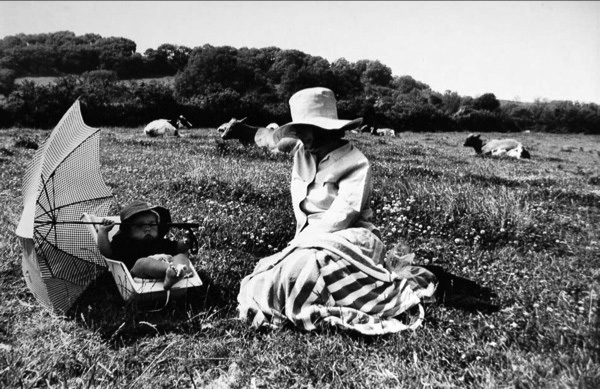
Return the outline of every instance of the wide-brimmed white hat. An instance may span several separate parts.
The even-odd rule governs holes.
[[[290,98],[289,103],[291,112],[292,122],[285,124],[278,128],[279,135],[283,135],[290,132],[293,127],[299,125],[309,125],[318,127],[325,130],[347,130],[358,127],[362,122],[362,118],[351,120],[347,120],[339,119],[337,113],[336,99],[334,93],[330,89],[322,87],[314,87],[301,90],[297,92]]]

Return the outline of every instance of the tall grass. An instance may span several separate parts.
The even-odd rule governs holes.
[[[124,305],[109,275],[101,276],[66,316],[52,315],[38,305],[24,284],[20,267],[20,245],[14,233],[21,211],[20,185],[27,164],[46,133],[25,129],[0,130],[0,194],[3,204],[0,214],[0,387],[175,387],[250,388],[309,387],[352,388],[394,387],[475,388],[593,388],[600,387],[600,204],[599,137],[549,134],[516,134],[532,152],[532,161],[478,157],[461,145],[466,133],[401,134],[395,138],[374,138],[361,133],[347,136],[370,158],[374,170],[373,217],[388,248],[402,240],[415,251],[417,263],[434,264],[494,289],[501,311],[489,314],[465,311],[441,305],[427,306],[425,323],[415,331],[370,338],[329,328],[306,334],[292,328],[256,332],[237,319],[236,298],[241,278],[250,273],[260,258],[282,249],[293,236],[294,222],[289,193],[291,158],[220,141],[214,129],[186,131],[183,138],[144,138],[140,129],[111,128],[101,131],[102,172],[116,199],[114,209],[139,196],[170,208],[175,221],[193,221],[201,224],[196,234],[202,247],[192,259],[206,285],[157,313],[137,304]]]

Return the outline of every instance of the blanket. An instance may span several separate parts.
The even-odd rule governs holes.
[[[377,335],[397,332],[418,327],[422,321],[424,313],[421,300],[432,297],[435,290],[435,276],[424,269],[406,264],[400,268],[386,269],[383,257],[385,252],[383,244],[374,234],[363,228],[351,228],[339,232],[314,235],[301,235],[290,243],[283,251],[260,260],[252,273],[242,280],[238,297],[239,318],[250,322],[254,328],[266,327],[277,328],[289,321],[301,329],[311,331],[324,324],[357,331],[364,334]]]

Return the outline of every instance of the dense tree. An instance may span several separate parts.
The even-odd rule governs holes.
[[[248,116],[255,123],[282,122],[290,120],[287,102],[290,96],[300,89],[315,86],[329,87],[336,93],[339,117],[363,117],[368,124],[400,130],[425,131],[466,130],[489,131],[514,131],[527,129],[543,131],[600,132],[599,105],[565,101],[537,101],[533,103],[501,103],[492,92],[474,98],[447,91],[443,94],[434,91],[426,84],[408,75],[394,76],[390,68],[378,61],[365,59],[354,62],[341,58],[329,63],[326,59],[296,50],[282,50],[276,47],[255,48],[205,45],[194,49],[167,43],[141,54],[136,52],[136,44],[129,39],[88,34],[78,36],[68,30],[45,34],[20,34],[0,39],[0,91],[5,97],[0,98],[0,125],[51,126],[76,97],[80,97],[88,110],[88,116],[95,125],[139,125],[159,116],[169,117],[183,113],[197,125],[215,125],[232,117]],[[40,85],[30,82],[15,83],[15,78],[23,76],[60,76],[52,84]],[[174,83],[134,80],[148,77],[160,77],[176,75]]]
[[[187,98],[199,95],[205,95],[212,92],[229,88],[233,90],[243,89],[243,80],[246,76],[245,72],[237,72],[238,68],[237,49],[229,46],[214,47],[207,44],[200,48],[197,48],[192,51],[187,67],[179,74],[175,81],[175,88],[177,96]]]
[[[476,98],[473,102],[473,108],[483,110],[494,111],[500,107],[500,103],[496,97],[493,93],[486,93]]]
[[[349,62],[344,58],[340,58],[331,64],[331,69],[333,77],[332,88],[341,99],[345,99],[362,94],[364,88],[361,79],[361,71],[353,64]]]
[[[390,68],[378,61],[364,60],[365,67],[361,75],[361,81],[363,85],[368,86],[381,86],[385,87],[389,86],[392,80],[392,72]]]
[[[16,73],[11,69],[4,69],[0,68],[0,94],[8,95],[14,88],[14,84],[16,77]]]
[[[460,109],[461,103],[461,97],[458,93],[448,90],[446,90],[444,94],[441,98],[442,100],[442,108],[445,114],[450,115],[454,114]]]
[[[425,90],[430,89],[428,85],[423,83],[416,80],[412,77],[408,75],[402,76],[393,78],[392,87],[398,91],[403,94],[408,94],[414,91],[421,91]]]
[[[290,98],[292,94],[301,89],[317,86],[327,86],[333,83],[333,74],[330,69],[329,62],[321,57],[314,57],[302,52],[298,50],[283,50],[276,53],[274,62],[268,73],[270,79],[276,89],[278,97],[285,102]]]
[[[144,54],[146,61],[146,70],[149,74],[157,76],[166,75],[174,75],[179,71],[183,70],[187,64],[192,50],[185,46],[181,46],[170,44],[162,44],[156,49],[147,49]]]

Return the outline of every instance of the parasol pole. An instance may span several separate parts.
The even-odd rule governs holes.
[[[88,225],[105,224],[100,221],[96,222],[90,221],[59,221],[53,220],[51,221],[34,221],[34,223],[39,225],[58,224],[83,224]],[[156,225],[164,225],[175,228],[199,228],[201,224],[197,223],[174,223],[159,223]],[[146,223],[128,223],[114,222],[114,225],[146,225]]]
[[[193,254],[197,254],[199,250],[199,245],[198,241],[196,237],[192,231],[192,228],[199,228],[201,224],[197,223],[159,223],[155,225],[165,225],[171,228],[181,228],[187,230],[187,238],[190,245],[190,252]],[[35,224],[42,225],[46,225],[50,224],[54,225],[59,224],[70,224],[93,225],[100,225],[104,222],[78,221],[61,221],[53,220],[51,221],[34,221]],[[127,223],[115,222],[114,225],[147,225],[144,223]]]

